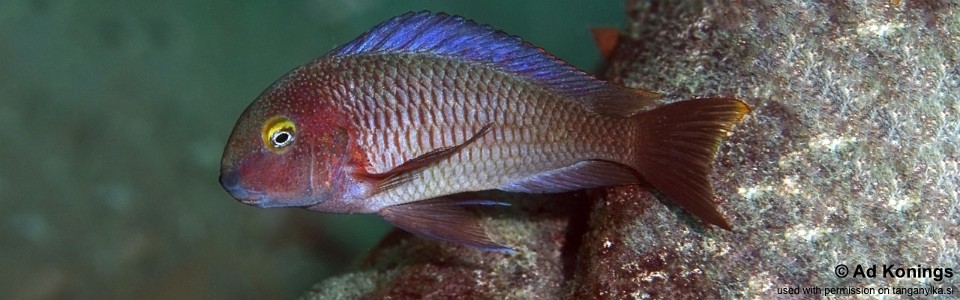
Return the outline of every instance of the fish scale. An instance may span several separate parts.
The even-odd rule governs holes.
[[[328,66],[313,66],[317,68],[338,69],[344,67],[362,69],[344,78],[348,85],[386,87],[357,95],[335,104],[346,114],[370,116],[370,120],[355,123],[360,132],[357,141],[366,152],[370,173],[384,172],[431,150],[463,143],[487,123],[492,124],[491,131],[478,141],[448,159],[424,170],[420,177],[408,184],[368,198],[372,210],[416,199],[437,197],[459,190],[482,190],[499,188],[511,178],[520,178],[571,165],[585,156],[603,160],[627,161],[633,129],[629,119],[607,117],[587,112],[582,105],[557,94],[489,67],[439,58],[407,55],[380,55],[351,57],[328,62]],[[623,138],[609,144],[595,143],[595,137],[605,136],[617,131]],[[400,86],[392,82],[440,82],[435,86],[414,85]],[[410,137],[409,132],[432,137],[428,142]],[[494,180],[459,180],[468,174]],[[429,114],[434,118],[413,117],[412,110]],[[377,108],[372,115],[364,109],[369,107]],[[521,156],[522,149],[537,149]],[[377,77],[365,74],[384,74]],[[480,156],[475,160],[464,158]]]
[[[490,189],[534,193],[552,193],[586,188],[636,184],[643,180],[705,221],[726,229],[732,228],[713,202],[713,190],[707,178],[722,137],[750,110],[743,102],[732,98],[712,98],[684,101],[654,107],[659,95],[601,81],[514,36],[456,16],[419,12],[395,17],[277,80],[245,110],[230,136],[221,163],[220,184],[240,202],[260,207],[300,207],[316,211],[344,213],[376,213],[399,228],[430,238],[454,241],[490,250],[511,250],[491,240],[475,217],[461,208],[468,204],[494,205],[497,199],[462,200],[448,195]]]

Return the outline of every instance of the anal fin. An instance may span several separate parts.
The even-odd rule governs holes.
[[[395,226],[411,233],[432,239],[455,242],[485,250],[507,252],[513,253],[514,249],[493,242],[488,236],[480,224],[479,219],[464,208],[465,205],[509,205],[502,202],[483,200],[458,200],[441,197],[437,198],[390,206],[382,209],[377,213],[387,221]]]

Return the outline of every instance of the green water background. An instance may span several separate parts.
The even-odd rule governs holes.
[[[395,1],[373,0],[253,1],[146,1],[11,0],[0,2],[0,299],[111,298],[137,299],[294,298],[313,283],[346,269],[377,242],[390,227],[374,216],[320,214],[294,209],[259,209],[242,205],[223,192],[217,182],[221,149],[239,113],[268,85],[289,70],[349,40],[379,22],[407,11],[427,9],[463,15],[519,36],[586,70],[595,69],[600,59],[589,35],[589,27],[622,26],[624,1]]]

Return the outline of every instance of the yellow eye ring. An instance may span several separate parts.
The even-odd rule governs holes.
[[[283,116],[276,116],[267,120],[264,124],[262,135],[263,142],[266,148],[272,151],[278,151],[292,144],[296,139],[296,126],[293,121]]]

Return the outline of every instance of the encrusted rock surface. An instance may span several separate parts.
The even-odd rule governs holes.
[[[730,232],[706,227],[682,210],[643,187],[622,187],[527,201],[513,209],[482,209],[488,226],[497,239],[518,248],[518,254],[487,253],[394,232],[354,272],[319,282],[305,298],[444,298],[456,295],[494,299],[579,298],[768,298],[777,296],[779,287],[914,287],[953,288],[955,297],[960,278],[866,278],[839,277],[834,270],[840,263],[849,267],[890,264],[900,267],[952,268],[958,274],[958,223],[960,219],[960,121],[960,4],[956,1],[770,1],[632,1],[628,6],[627,39],[621,43],[606,76],[618,82],[664,93],[668,101],[719,95],[740,97],[754,109],[722,145],[712,178],[720,206],[735,228]]]

